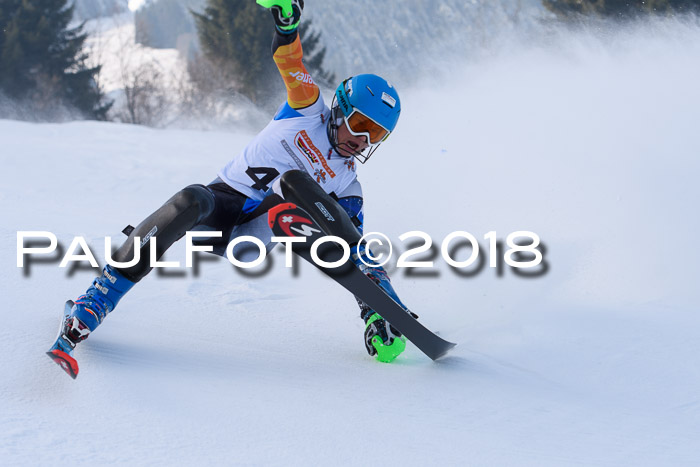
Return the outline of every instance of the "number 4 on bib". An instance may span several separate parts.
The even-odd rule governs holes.
[[[267,191],[270,187],[268,185],[280,175],[277,169],[269,167],[248,167],[245,173],[255,182],[250,186],[254,189],[263,191]]]

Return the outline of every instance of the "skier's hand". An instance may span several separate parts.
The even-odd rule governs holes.
[[[387,322],[376,312],[372,312],[366,319],[366,328],[364,334],[366,348],[370,356],[376,356],[377,360],[383,362],[387,363],[392,361],[405,350],[406,344],[406,338],[396,329]]]
[[[300,20],[301,13],[304,7],[304,0],[257,0],[258,4],[270,10],[273,16],[277,30],[283,34],[290,34],[297,30]]]

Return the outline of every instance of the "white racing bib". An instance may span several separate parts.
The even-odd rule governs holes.
[[[231,187],[254,200],[262,200],[266,192],[284,172],[295,169],[306,171],[328,193],[334,192],[340,196],[356,179],[356,163],[354,158],[342,157],[333,150],[327,135],[326,124],[330,111],[319,97],[317,103],[301,111],[306,115],[272,121],[245,147],[243,151],[218,172],[218,176]]]

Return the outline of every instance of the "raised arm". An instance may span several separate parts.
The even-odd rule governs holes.
[[[276,26],[276,31],[272,48],[274,60],[287,88],[287,102],[292,109],[298,110],[306,108],[312,105],[318,100],[320,93],[319,89],[306,69],[302,61],[303,52],[298,32],[298,27],[304,4],[303,0],[256,0],[259,4],[271,10]]]

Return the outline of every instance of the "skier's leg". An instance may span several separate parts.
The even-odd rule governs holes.
[[[130,234],[127,240],[117,251],[114,256],[114,260],[118,262],[127,262],[134,258],[136,248],[140,248],[140,259],[136,265],[126,268],[114,268],[118,273],[132,282],[138,282],[152,270],[150,263],[150,238],[157,237],[156,256],[159,260],[170,246],[185,235],[185,233],[197,225],[213,211],[215,206],[215,198],[209,188],[202,185],[190,185],[171,197],[167,202],[138,225]],[[134,240],[138,236],[141,242],[137,246]]]
[[[146,237],[157,238],[156,256],[160,258],[171,245],[210,214],[214,210],[215,198],[211,191],[203,185],[190,185],[173,196],[160,208],[138,225],[114,256],[115,261],[126,262],[134,258],[134,248],[140,248],[140,258],[137,264],[128,268],[117,268],[107,265],[104,269],[101,276],[96,278],[85,294],[77,298],[64,327],[64,333],[74,344],[86,338],[90,332],[94,330],[115,307],[120,300],[135,284],[151,271],[149,241]],[[133,239],[137,236],[142,239],[137,246]]]
[[[326,234],[341,237],[350,245],[351,261],[366,275],[380,287],[398,304],[405,310],[417,318],[401,301],[395,291],[385,270],[371,259],[364,245],[359,244],[360,236],[362,201],[344,198],[335,202],[306,172],[291,170],[282,175],[280,179],[280,188],[285,199],[301,207],[316,221]],[[376,355],[380,352],[379,358],[383,361],[391,361],[405,349],[405,338],[394,328],[366,304],[356,297],[361,312],[360,316],[365,321],[365,344],[369,355]],[[353,221],[353,217],[358,221],[359,225]]]

